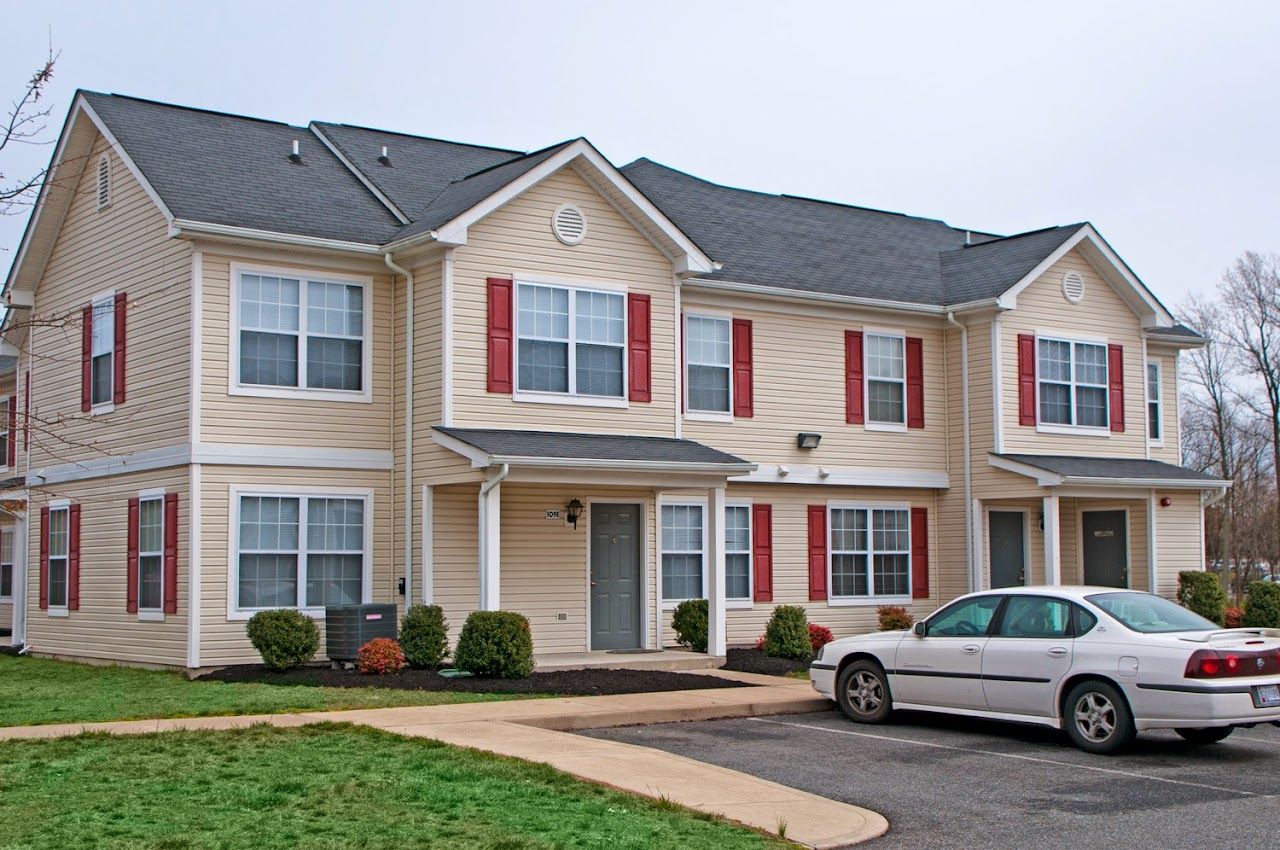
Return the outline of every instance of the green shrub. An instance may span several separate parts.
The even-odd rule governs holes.
[[[1280,628],[1280,583],[1256,581],[1250,583],[1247,587],[1242,626],[1249,627]]]
[[[1219,624],[1224,623],[1227,598],[1216,575],[1212,573],[1198,570],[1179,571],[1178,577],[1177,600],[1179,604],[1198,614]]]
[[[448,653],[447,634],[447,622],[440,607],[436,605],[413,605],[405,612],[400,625],[400,643],[407,661],[412,667],[432,669],[439,666]]]
[[[313,620],[295,609],[277,609],[258,612],[251,617],[247,624],[247,634],[251,643],[261,656],[265,665],[277,670],[284,670],[309,662],[319,649],[320,640],[318,628]]]
[[[708,601],[704,599],[692,599],[681,602],[673,612],[672,626],[677,638],[678,643],[696,652],[706,652],[708,641]]]
[[[880,631],[906,630],[913,626],[914,618],[903,606],[883,605],[877,607],[878,627]]]
[[[482,677],[513,678],[527,678],[534,670],[533,648],[529,623],[523,615],[508,611],[475,611],[468,616],[460,633],[454,655],[455,664],[460,669]]]
[[[799,606],[780,605],[775,608],[766,626],[764,645],[764,650],[767,655],[798,660],[807,660],[813,657],[813,652],[805,609]]]

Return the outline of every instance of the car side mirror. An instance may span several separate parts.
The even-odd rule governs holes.
[[[914,624],[912,631],[915,636],[919,637],[923,637],[927,635],[928,628],[925,622],[921,621]]]

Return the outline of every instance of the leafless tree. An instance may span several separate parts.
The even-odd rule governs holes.
[[[45,89],[52,79],[58,55],[51,48],[45,60],[28,79],[21,95],[11,103],[0,129],[0,155],[17,145],[47,144],[51,141],[46,136],[47,122],[52,110],[44,101]],[[40,169],[33,173],[15,177],[4,170],[0,159],[0,214],[11,215],[26,212],[35,204],[40,188],[46,176],[46,169]]]

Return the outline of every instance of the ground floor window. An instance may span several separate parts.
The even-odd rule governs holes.
[[[138,610],[163,611],[163,581],[164,495],[140,498],[138,516]]]
[[[905,508],[837,507],[830,510],[830,585],[832,598],[865,598],[885,596],[908,596],[910,592],[910,511]]]
[[[69,506],[49,509],[48,552],[48,584],[47,593],[49,608],[66,608],[68,603],[69,535]]]
[[[668,504],[661,507],[661,523],[662,599],[672,601],[699,598],[703,595],[704,533],[704,509],[702,505],[684,504]]]
[[[239,501],[237,607],[247,610],[282,607],[317,607],[360,603],[364,599],[367,551],[365,545],[366,499],[362,497],[264,495],[241,495]]]
[[[0,530],[0,599],[11,599],[13,595],[13,587],[15,563],[15,531],[11,528]]]
[[[732,601],[746,601],[751,599],[751,508],[747,505],[728,505],[725,510],[725,598]]]

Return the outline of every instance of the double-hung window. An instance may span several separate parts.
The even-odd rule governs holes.
[[[832,599],[847,598],[910,597],[910,512],[907,508],[833,507],[830,511],[830,586]]]
[[[1037,338],[1037,373],[1040,423],[1103,429],[1108,428],[1108,357],[1106,344],[1047,338]]]
[[[9,456],[8,452],[10,439],[14,437],[9,433],[9,411],[10,399],[7,397],[0,400],[0,466],[7,465]]]
[[[687,410],[691,411],[728,414],[731,410],[731,321],[727,318],[690,315],[686,317],[685,353],[686,363]]]
[[[905,338],[901,336],[865,333],[866,382],[867,392],[867,421],[871,423],[898,425],[906,425],[906,393]]]
[[[624,366],[626,337],[624,296],[620,293],[520,282],[517,287],[516,393],[548,393],[622,400],[625,396]]]
[[[115,319],[115,297],[113,292],[92,303],[92,311],[90,360],[90,404],[95,407],[112,403],[114,399],[114,383]]]
[[[238,386],[350,393],[365,393],[368,356],[366,341],[367,286],[362,283],[243,271],[238,273]]]
[[[705,539],[704,530],[704,506],[695,504],[664,504],[661,509],[661,541],[662,599],[668,601],[677,601],[703,597],[703,584]]]
[[[1147,362],[1146,367],[1146,400],[1148,420],[1148,439],[1153,442],[1158,442],[1162,440],[1161,420],[1161,387],[1160,364],[1156,362]]]
[[[751,509],[749,505],[728,505],[725,509],[725,597],[731,601],[750,601],[751,597],[752,558],[751,545]]]
[[[0,599],[11,600],[13,596],[13,590],[16,548],[15,543],[15,530],[11,527],[0,529]]]
[[[65,609],[68,605],[69,574],[70,508],[65,506],[49,509],[48,554],[48,578],[47,597],[49,607]]]
[[[138,612],[163,612],[164,495],[139,498],[138,523]]]
[[[240,494],[239,499],[236,605],[239,610],[287,607],[311,608],[361,603],[366,597],[367,552],[366,547],[367,498],[340,496],[294,496],[263,494]]]

